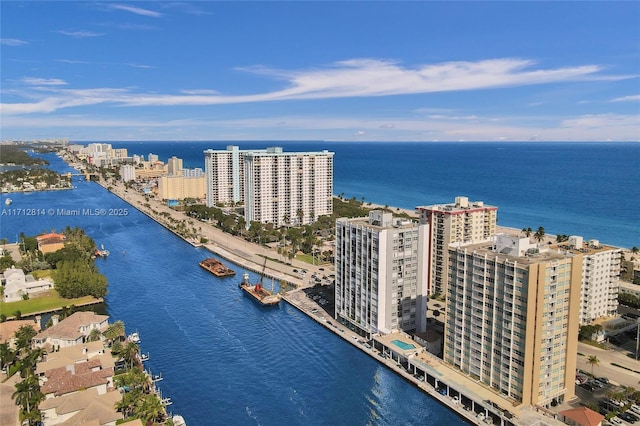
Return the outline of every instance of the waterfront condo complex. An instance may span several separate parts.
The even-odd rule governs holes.
[[[452,244],[449,249],[449,264],[450,278],[447,292],[444,349],[444,361],[484,384],[493,388],[516,402],[528,405],[541,405],[568,400],[574,396],[579,320],[582,255],[567,253],[530,243],[529,238],[519,238],[498,234],[493,242]]]
[[[584,242],[582,237],[576,236],[570,236],[567,242],[559,243],[553,246],[559,250],[564,250],[568,253],[582,254],[582,266],[580,308],[580,325],[586,325],[597,319],[616,315],[618,306],[618,295],[620,284],[621,249],[601,244],[598,240],[591,240]]]
[[[446,293],[448,278],[447,270],[448,260],[448,245],[455,242],[480,242],[489,240],[496,232],[497,214],[497,207],[484,205],[482,201],[469,202],[468,197],[455,197],[455,203],[416,207],[416,209],[420,214],[421,223],[429,224],[429,250],[431,254],[427,268],[429,294],[442,294]]]
[[[236,146],[228,146],[226,150],[205,150],[206,198],[207,206],[244,204],[246,222],[272,223],[278,227],[288,225],[304,225],[315,222],[319,216],[331,214],[333,210],[333,153],[328,151],[312,152],[285,152],[279,147],[273,147],[262,150],[241,150]]]
[[[378,333],[386,334],[394,331],[423,332],[426,328],[427,281],[422,260],[426,258],[427,234],[428,227],[407,219],[394,218],[392,214],[379,211],[371,211],[367,218],[338,219],[336,223],[336,241],[335,264],[336,273],[335,296],[335,316],[337,320],[347,325],[361,335],[369,338]]]

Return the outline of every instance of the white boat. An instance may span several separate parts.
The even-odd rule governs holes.
[[[184,419],[181,415],[174,415],[172,418],[174,426],[186,426],[186,423]]]
[[[131,342],[138,344],[140,343],[140,338],[138,332],[134,332],[128,336],[128,340]]]

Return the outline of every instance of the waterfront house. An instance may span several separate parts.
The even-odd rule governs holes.
[[[115,405],[122,397],[120,393],[116,391],[112,391],[102,394],[97,393],[94,389],[89,389],[83,391],[54,398],[44,400],[39,406],[43,416],[43,424],[47,426],[60,424],[69,425],[115,425],[117,421],[121,419],[122,415],[115,410]]]
[[[48,279],[40,279],[36,280],[31,274],[25,275],[22,269],[13,267],[7,270],[2,274],[2,283],[4,286],[4,296],[3,298],[5,302],[12,302],[21,300],[24,296],[38,293],[53,289],[54,286],[52,281]]]
[[[103,341],[89,342],[79,345],[63,348],[58,351],[48,353],[43,361],[39,362],[36,367],[36,375],[43,375],[50,370],[89,361],[89,360],[98,359],[103,369],[114,369],[115,361],[109,350],[105,349]]]
[[[38,249],[44,254],[54,252],[63,248],[66,237],[64,235],[55,233],[49,233],[47,234],[40,235],[36,237],[38,245]]]
[[[88,361],[71,364],[46,371],[40,378],[41,386],[41,391],[46,398],[52,398],[85,390],[93,389],[100,395],[107,393],[107,391],[113,388],[113,376],[114,372],[113,368],[103,368],[100,359],[92,359]]]
[[[108,316],[95,314],[94,312],[77,312],[59,322],[57,320],[57,315],[52,317],[54,325],[37,334],[33,339],[33,345],[36,347],[44,347],[48,346],[57,349],[86,343],[90,333],[94,329],[104,332],[108,326]]]

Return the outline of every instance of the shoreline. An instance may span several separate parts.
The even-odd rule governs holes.
[[[196,243],[171,230],[167,224],[158,218],[141,202],[136,206],[135,196],[145,199],[141,194],[125,192],[120,181],[115,185],[108,185],[101,181],[94,181],[102,187],[168,230],[181,239],[196,248],[203,248],[245,269],[274,278],[282,277],[294,268],[307,270],[309,275],[327,273],[320,270],[324,265],[312,265],[293,259],[290,265],[271,260],[278,255],[272,250],[224,233],[211,225],[202,223],[216,232],[220,238],[205,244]],[[482,425],[483,421],[475,416],[476,412],[465,410],[461,405],[453,401],[451,397],[441,394],[431,385],[418,379],[397,365],[392,359],[379,357],[380,353],[374,349],[369,349],[357,344],[359,337],[355,333],[341,325],[319,304],[305,296],[304,291],[314,288],[314,284],[305,284],[302,279],[295,279],[292,271],[287,281],[295,285],[295,289],[286,292],[282,297],[284,301],[337,336],[377,361],[434,400],[443,405],[462,419],[472,424]],[[175,211],[156,200],[150,200],[146,203],[171,210],[171,214],[188,218],[184,213]],[[264,258],[269,259],[273,265],[263,270]],[[325,265],[329,270],[334,267]],[[300,297],[305,298],[301,302]]]
[[[419,381],[409,373],[396,365],[391,360],[377,356],[377,353],[358,345],[355,334],[339,325],[331,327],[327,322],[335,324],[335,320],[324,307],[306,297],[304,291],[314,286],[292,272],[294,268],[303,269],[321,274],[328,273],[318,269],[324,266],[328,271],[334,267],[330,264],[320,265],[311,265],[294,259],[289,263],[279,261],[280,255],[273,249],[248,242],[240,237],[234,237],[207,223],[198,221],[172,209],[156,199],[145,200],[144,195],[126,189],[121,182],[109,184],[100,180],[95,182],[168,230],[192,246],[205,249],[214,254],[243,268],[277,279],[283,279],[295,285],[296,289],[288,292],[282,298],[289,304],[315,321],[380,362],[388,368],[448,408],[457,415],[474,424],[483,424],[482,420],[475,417],[473,412],[468,412],[448,396],[440,395],[433,386]],[[180,221],[186,220],[198,223],[201,228],[200,234],[208,239],[207,243],[202,244],[178,234],[173,228],[170,218]],[[497,231],[519,236],[523,236],[521,229],[497,226]],[[395,210],[416,218],[418,217],[415,211],[387,206],[392,212]],[[521,412],[523,418],[532,416],[527,407],[513,407],[513,411]],[[542,243],[554,243],[555,235],[546,235]],[[321,321],[316,312],[329,315],[330,320]],[[385,208],[377,204],[370,203],[363,206],[367,208]],[[450,367],[437,363],[444,372],[449,372]],[[489,389],[482,389],[482,395],[487,394],[496,395]],[[302,303],[296,295],[302,295],[304,298]],[[474,389],[470,389],[471,394],[479,395]],[[469,379],[471,386],[476,383]],[[457,380],[452,383],[459,384]]]

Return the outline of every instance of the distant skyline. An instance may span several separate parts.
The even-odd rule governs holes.
[[[1,1],[0,54],[1,75],[0,124],[1,140],[63,138],[74,141],[177,140],[513,141],[640,141],[640,1],[542,2],[330,1],[233,1],[129,1],[125,2],[13,1]]]

